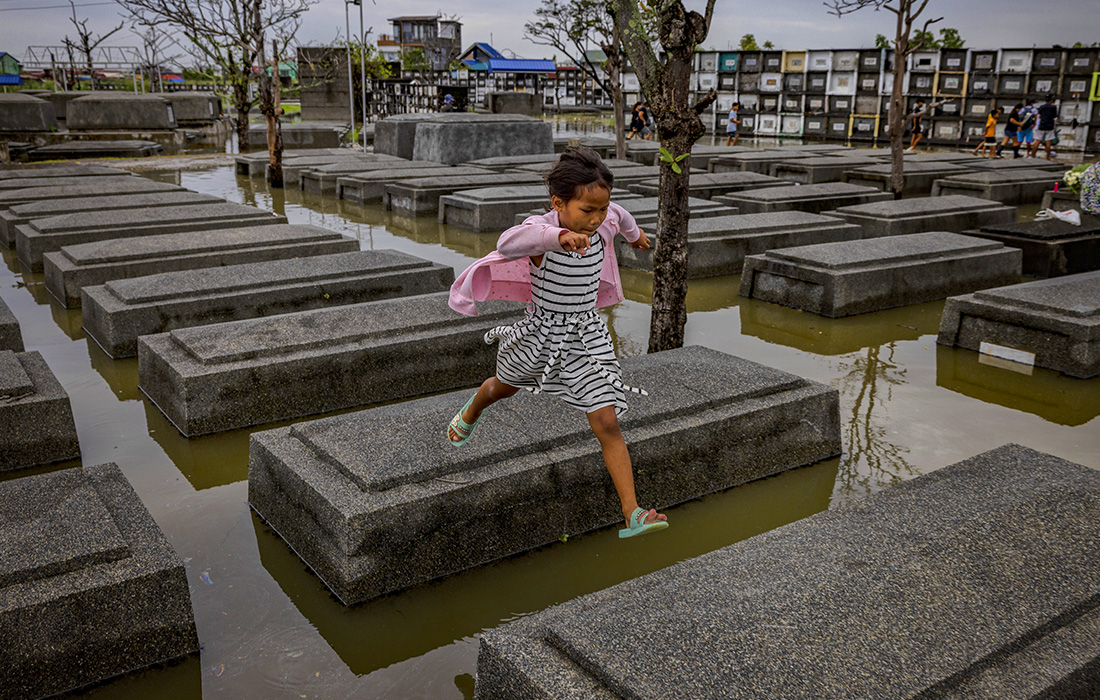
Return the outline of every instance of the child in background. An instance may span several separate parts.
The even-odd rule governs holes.
[[[609,332],[595,309],[622,301],[623,296],[614,252],[613,237],[621,233],[635,249],[649,249],[649,241],[629,213],[609,200],[614,177],[594,150],[570,147],[565,150],[546,178],[553,209],[505,231],[498,240],[497,251],[473,263],[457,279],[451,289],[450,304],[457,312],[476,316],[475,302],[493,298],[529,301],[526,317],[512,326],[495,327],[484,336],[487,343],[499,342],[496,376],[488,378],[449,423],[448,438],[453,446],[461,446],[472,436],[485,409],[497,401],[513,396],[520,388],[559,396],[567,405],[584,412],[601,446],[604,461],[620,500],[627,527],[619,531],[619,537],[632,537],[668,527],[666,516],[637,506],[630,458],[617,416],[627,409],[626,393],[645,393],[624,384]]]
[[[983,155],[988,151],[988,158],[992,159],[997,157],[996,148],[996,128],[999,117],[1002,111],[998,106],[987,116],[987,120],[983,132],[983,140],[973,152],[973,155]]]
[[[740,107],[740,102],[734,102],[731,107],[729,114],[726,128],[727,138],[726,146],[736,146],[739,136],[739,129],[740,121],[738,117],[738,111]]]

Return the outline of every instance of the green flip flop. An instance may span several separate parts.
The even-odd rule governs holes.
[[[472,435],[481,418],[481,416],[471,424],[467,424],[462,418],[463,414],[472,403],[477,394],[475,393],[449,423],[449,429],[452,429],[461,438],[457,440],[451,440],[449,433],[447,435],[448,442],[453,446],[458,447],[463,445]]]
[[[667,520],[658,521],[651,523],[645,523],[645,517],[650,512],[639,507],[632,512],[629,521],[630,526],[628,528],[620,529],[618,534],[619,538],[629,538],[665,529],[670,526]]]

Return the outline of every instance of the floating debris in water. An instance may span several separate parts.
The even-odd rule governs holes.
[[[204,583],[208,585],[212,585],[212,581],[208,571],[204,571],[200,576],[200,580]]]

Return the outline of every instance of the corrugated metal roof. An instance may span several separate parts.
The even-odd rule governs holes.
[[[501,54],[490,45],[484,42],[475,42],[474,46],[480,48],[489,58],[500,59],[504,58],[502,54]]]
[[[545,73],[552,73],[557,71],[553,60],[539,59],[490,59],[488,62],[488,69],[490,73],[495,71],[514,72]]]
[[[20,75],[16,74],[0,74],[0,85],[23,85],[23,81]]]

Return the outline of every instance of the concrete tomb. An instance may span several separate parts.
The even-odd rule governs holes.
[[[940,178],[972,172],[972,169],[967,166],[946,162],[928,162],[924,163],[906,163],[903,175],[903,195],[929,194],[935,181]],[[885,191],[891,191],[892,164],[886,164],[860,167],[845,172],[842,178],[844,182],[861,186],[873,187]]]
[[[1100,270],[987,290],[948,299],[944,308],[938,339],[939,344],[960,347],[1016,362],[1052,369],[1072,377],[1089,378],[1100,376]]]
[[[38,165],[40,166],[9,168],[0,171],[0,182],[38,178],[48,178],[86,176],[131,176],[129,172],[115,168],[103,166],[73,165]]]
[[[675,698],[784,699],[955,698],[1011,700],[1095,697],[1100,640],[1095,581],[1100,565],[1100,521],[1094,515],[1100,492],[1100,472],[1018,445],[1007,445],[673,566],[561,604],[481,634],[475,697],[479,700],[583,698],[653,700]],[[636,643],[624,654],[624,640],[657,640],[661,643]]]
[[[633,216],[640,227],[649,229],[647,235],[652,233],[656,225],[660,203],[659,198],[655,196],[642,197],[636,196],[629,198],[616,196],[611,199],[621,206]],[[718,216],[730,216],[738,213],[736,209],[727,205],[705,199],[689,197],[688,206],[692,218],[706,218]]]
[[[459,451],[447,445],[446,424],[472,392],[460,391],[254,433],[250,444],[249,503],[346,605],[361,602],[558,541],[561,537],[621,524],[618,500],[602,460],[599,444],[581,412],[564,412],[557,398],[523,392],[485,412],[475,436]],[[623,360],[624,378],[631,385],[648,389],[650,396],[630,396],[630,410],[622,415],[622,429],[631,451],[639,500],[648,506],[664,508],[837,455],[840,451],[838,390],[707,348],[695,346]]]
[[[184,565],[116,464],[109,463],[28,476],[0,483],[0,637],[5,647],[0,669],[0,686],[8,698],[43,698],[199,652],[199,646]]]
[[[605,164],[614,176],[614,185],[619,187],[626,188],[633,184],[658,178],[660,170],[658,166],[648,166],[626,161],[621,161],[613,159],[604,159]],[[545,176],[554,167],[554,162],[545,162],[518,166],[507,172],[522,173],[536,173],[541,177]]]
[[[960,232],[989,225],[1011,223],[1016,221],[1016,208],[978,198],[960,195],[885,201],[843,207],[822,213],[862,226],[868,238],[874,237],[934,231]]]
[[[185,436],[195,436],[369,404],[455,389],[493,372],[496,348],[485,343],[482,337],[490,328],[520,319],[519,304],[500,302],[483,305],[480,317],[462,316],[449,309],[445,292],[182,329],[138,338],[139,386]]]
[[[58,127],[54,106],[47,100],[17,93],[0,93],[0,133],[9,132],[47,132],[56,131]]]
[[[336,232],[310,225],[271,224],[230,229],[203,230],[185,234],[166,234],[133,238],[122,238],[66,246],[42,256],[46,289],[68,308],[81,306],[81,289],[115,280],[183,270],[220,267],[229,265],[351,252],[359,249],[359,242]]]
[[[545,153],[541,154],[531,154],[515,156],[501,156],[474,160],[463,164],[467,166],[479,167],[501,172],[527,165],[543,163],[556,163],[560,157],[560,153]]]
[[[66,176],[17,177],[4,180],[0,180],[0,197],[21,189],[34,188],[53,188],[52,194],[55,199],[58,195],[69,196],[71,188],[87,184],[99,188],[109,188],[128,180],[140,179],[128,173],[119,172],[115,175],[85,174]]]
[[[312,121],[281,125],[281,134],[284,148],[288,150],[326,148],[336,148],[341,145],[349,131],[347,122],[335,122]],[[267,148],[266,129],[262,127],[257,129],[250,129],[248,140],[251,148]]]
[[[223,202],[221,198],[182,189],[162,192],[89,197],[61,197],[49,200],[41,200],[16,205],[4,210],[0,210],[0,241],[9,247],[14,243],[14,232],[16,227],[37,219],[66,214],[99,211],[158,208],[168,206],[187,206],[199,204],[211,204]]]
[[[432,174],[455,167],[423,161],[410,161],[394,160],[365,163],[346,162],[316,166],[302,170],[298,179],[299,190],[313,194],[332,194],[338,192],[338,179],[342,177],[350,177],[360,174],[367,176],[376,175],[387,175],[393,180],[404,171],[409,171],[410,177],[420,177],[422,172]],[[486,173],[490,171],[473,167],[454,174],[473,173]]]
[[[483,114],[453,113],[437,115],[436,119],[417,123],[411,159],[456,164],[487,157],[546,153],[553,153],[552,125],[538,118],[508,114]]]
[[[707,199],[711,199],[717,196],[746,191],[783,186],[787,183],[777,178],[752,172],[724,172],[720,173],[692,173],[689,182],[689,196]],[[643,180],[637,183],[629,184],[628,189],[644,196],[657,196],[659,192],[659,178]],[[616,176],[616,184],[620,180]]]
[[[98,212],[90,214],[67,214],[32,221],[15,227],[16,248],[19,259],[33,271],[42,270],[42,257],[44,253],[59,250],[62,246],[121,238],[131,238],[168,233],[192,233],[208,230],[286,223],[285,217],[250,206],[224,202],[223,203],[186,206],[170,206],[158,208],[155,217],[150,217],[144,210],[118,210]]]
[[[95,178],[73,178],[79,182],[69,184],[63,188],[64,197],[93,197],[176,191],[184,191],[180,186],[151,180],[146,177],[123,177]],[[33,181],[21,180],[23,187],[15,189],[4,189],[0,186],[0,212],[20,203],[47,200],[55,200],[59,198],[58,189],[50,183],[55,179],[47,178],[34,185]],[[10,241],[9,246],[14,245],[14,241]]]
[[[865,235],[860,227],[835,218],[796,211],[759,214],[727,215],[689,220],[688,241],[688,279],[740,273],[746,256],[774,249],[825,242],[861,239]],[[625,240],[616,239],[616,252],[620,267],[649,271],[653,270],[653,255],[656,236],[650,231],[651,250],[638,250],[630,247]]]
[[[216,121],[222,117],[222,106],[220,97],[210,93],[182,91],[175,92],[151,93],[166,100],[172,105],[176,122],[181,126],[204,126]]]
[[[374,152],[393,156],[408,160],[414,160],[413,154],[418,124],[439,118],[441,114],[424,113],[390,115],[375,123]]]
[[[949,296],[1018,282],[1021,272],[1021,254],[1017,249],[955,233],[931,232],[779,249],[746,258],[740,288],[741,295],[836,318],[942,299]]]
[[[1067,188],[1058,191],[1048,190],[1044,195],[1039,209],[1052,209],[1057,211],[1076,210],[1081,211],[1080,195]]]
[[[386,186],[400,181],[439,176],[444,177],[477,176],[493,174],[491,170],[476,167],[458,166],[446,166],[437,164],[433,166],[423,166],[397,169],[389,168],[350,174],[341,174],[335,180],[335,191],[338,198],[361,204],[379,202],[383,197]]]
[[[301,188],[300,177],[303,172],[324,166],[333,165],[361,166],[365,170],[381,163],[404,163],[409,161],[395,157],[378,154],[363,153],[342,149],[343,153],[339,155],[309,157],[285,161],[283,167],[284,185],[297,185]],[[262,175],[268,177],[269,165],[266,159],[257,166],[258,173],[251,175],[255,177]]]
[[[453,268],[391,250],[374,250],[171,272],[114,281],[84,289],[83,319],[85,331],[113,358],[136,356],[138,337],[185,328],[372,301],[447,291],[454,280]]]
[[[542,177],[535,173],[509,172],[470,176],[437,176],[405,180],[386,185],[382,198],[382,207],[408,217],[437,216],[440,197],[460,191],[489,187],[534,184],[543,182]]]
[[[966,195],[1013,205],[1036,204],[1042,201],[1044,194],[1060,181],[1062,174],[1049,171],[1026,169],[1015,169],[1002,171],[983,171],[967,173],[936,180],[931,191],[933,197],[947,195]]]
[[[1100,216],[1082,214],[1080,227],[1054,219],[992,225],[964,232],[970,235],[997,241],[1023,250],[1023,274],[1030,276],[1048,278],[1100,269]]]
[[[488,111],[494,114],[517,114],[535,117],[542,115],[543,111],[542,96],[538,94],[509,90],[490,92],[486,94],[486,104]]]
[[[163,146],[153,141],[139,140],[85,140],[83,141],[72,141],[40,147],[33,150],[30,155],[31,161],[94,158],[125,158],[159,156],[163,151]]]
[[[283,165],[285,171],[288,166],[295,165],[302,160],[315,160],[319,162],[329,161],[334,162],[343,157],[362,156],[361,152],[343,148],[318,148],[316,149],[302,149],[288,152],[284,152]],[[260,177],[264,175],[270,159],[269,155],[266,150],[237,155],[234,159],[236,174],[241,176]]]
[[[771,166],[779,162],[792,161],[798,158],[798,154],[789,150],[752,150],[713,158],[709,163],[708,168],[710,172],[718,173],[729,172],[753,172],[766,175],[770,174]],[[837,157],[815,153],[804,157],[809,158],[818,158]]]
[[[695,143],[692,147],[691,155],[686,161],[690,163],[690,167],[704,171],[708,170],[710,161],[715,158],[741,152],[747,152],[757,150],[747,147],[726,147],[722,145],[712,146]],[[658,150],[646,164],[661,165],[661,155]],[[612,144],[612,152],[615,145]],[[682,166],[685,161],[681,161]]]
[[[738,208],[740,213],[745,214],[795,210],[811,213],[817,213],[843,206],[849,206],[874,202],[893,200],[893,195],[874,188],[857,186],[846,183],[833,182],[814,185],[807,185],[772,187],[740,192],[716,197],[715,201],[726,203]]]
[[[137,94],[126,92],[110,92],[96,91],[68,102],[66,127],[71,130],[170,130],[178,127],[172,105],[167,99],[151,94]]]
[[[535,185],[493,187],[459,191],[439,198],[438,219],[440,223],[460,226],[480,232],[501,232],[513,226],[517,215],[523,214],[537,208],[549,206],[550,198],[545,184]],[[615,188],[612,194],[612,201],[628,200],[638,196]]]
[[[80,452],[74,420],[68,396],[38,351],[18,352],[3,349],[0,353],[0,424],[5,427],[0,433],[0,473],[79,458]]]
[[[879,164],[881,162],[873,157],[852,155],[840,157],[832,156],[822,156],[802,158],[774,163],[770,166],[770,174],[785,181],[808,185],[841,181],[845,172],[856,168]]]
[[[22,339],[20,327],[18,320],[0,297],[0,352],[8,350],[20,353],[24,352],[24,345]]]
[[[1042,158],[996,159],[980,158],[973,162],[967,162],[968,167],[976,170],[989,171],[1011,171],[1020,169],[1029,170],[1042,170],[1062,174],[1070,168],[1064,163],[1056,161],[1048,161]]]

